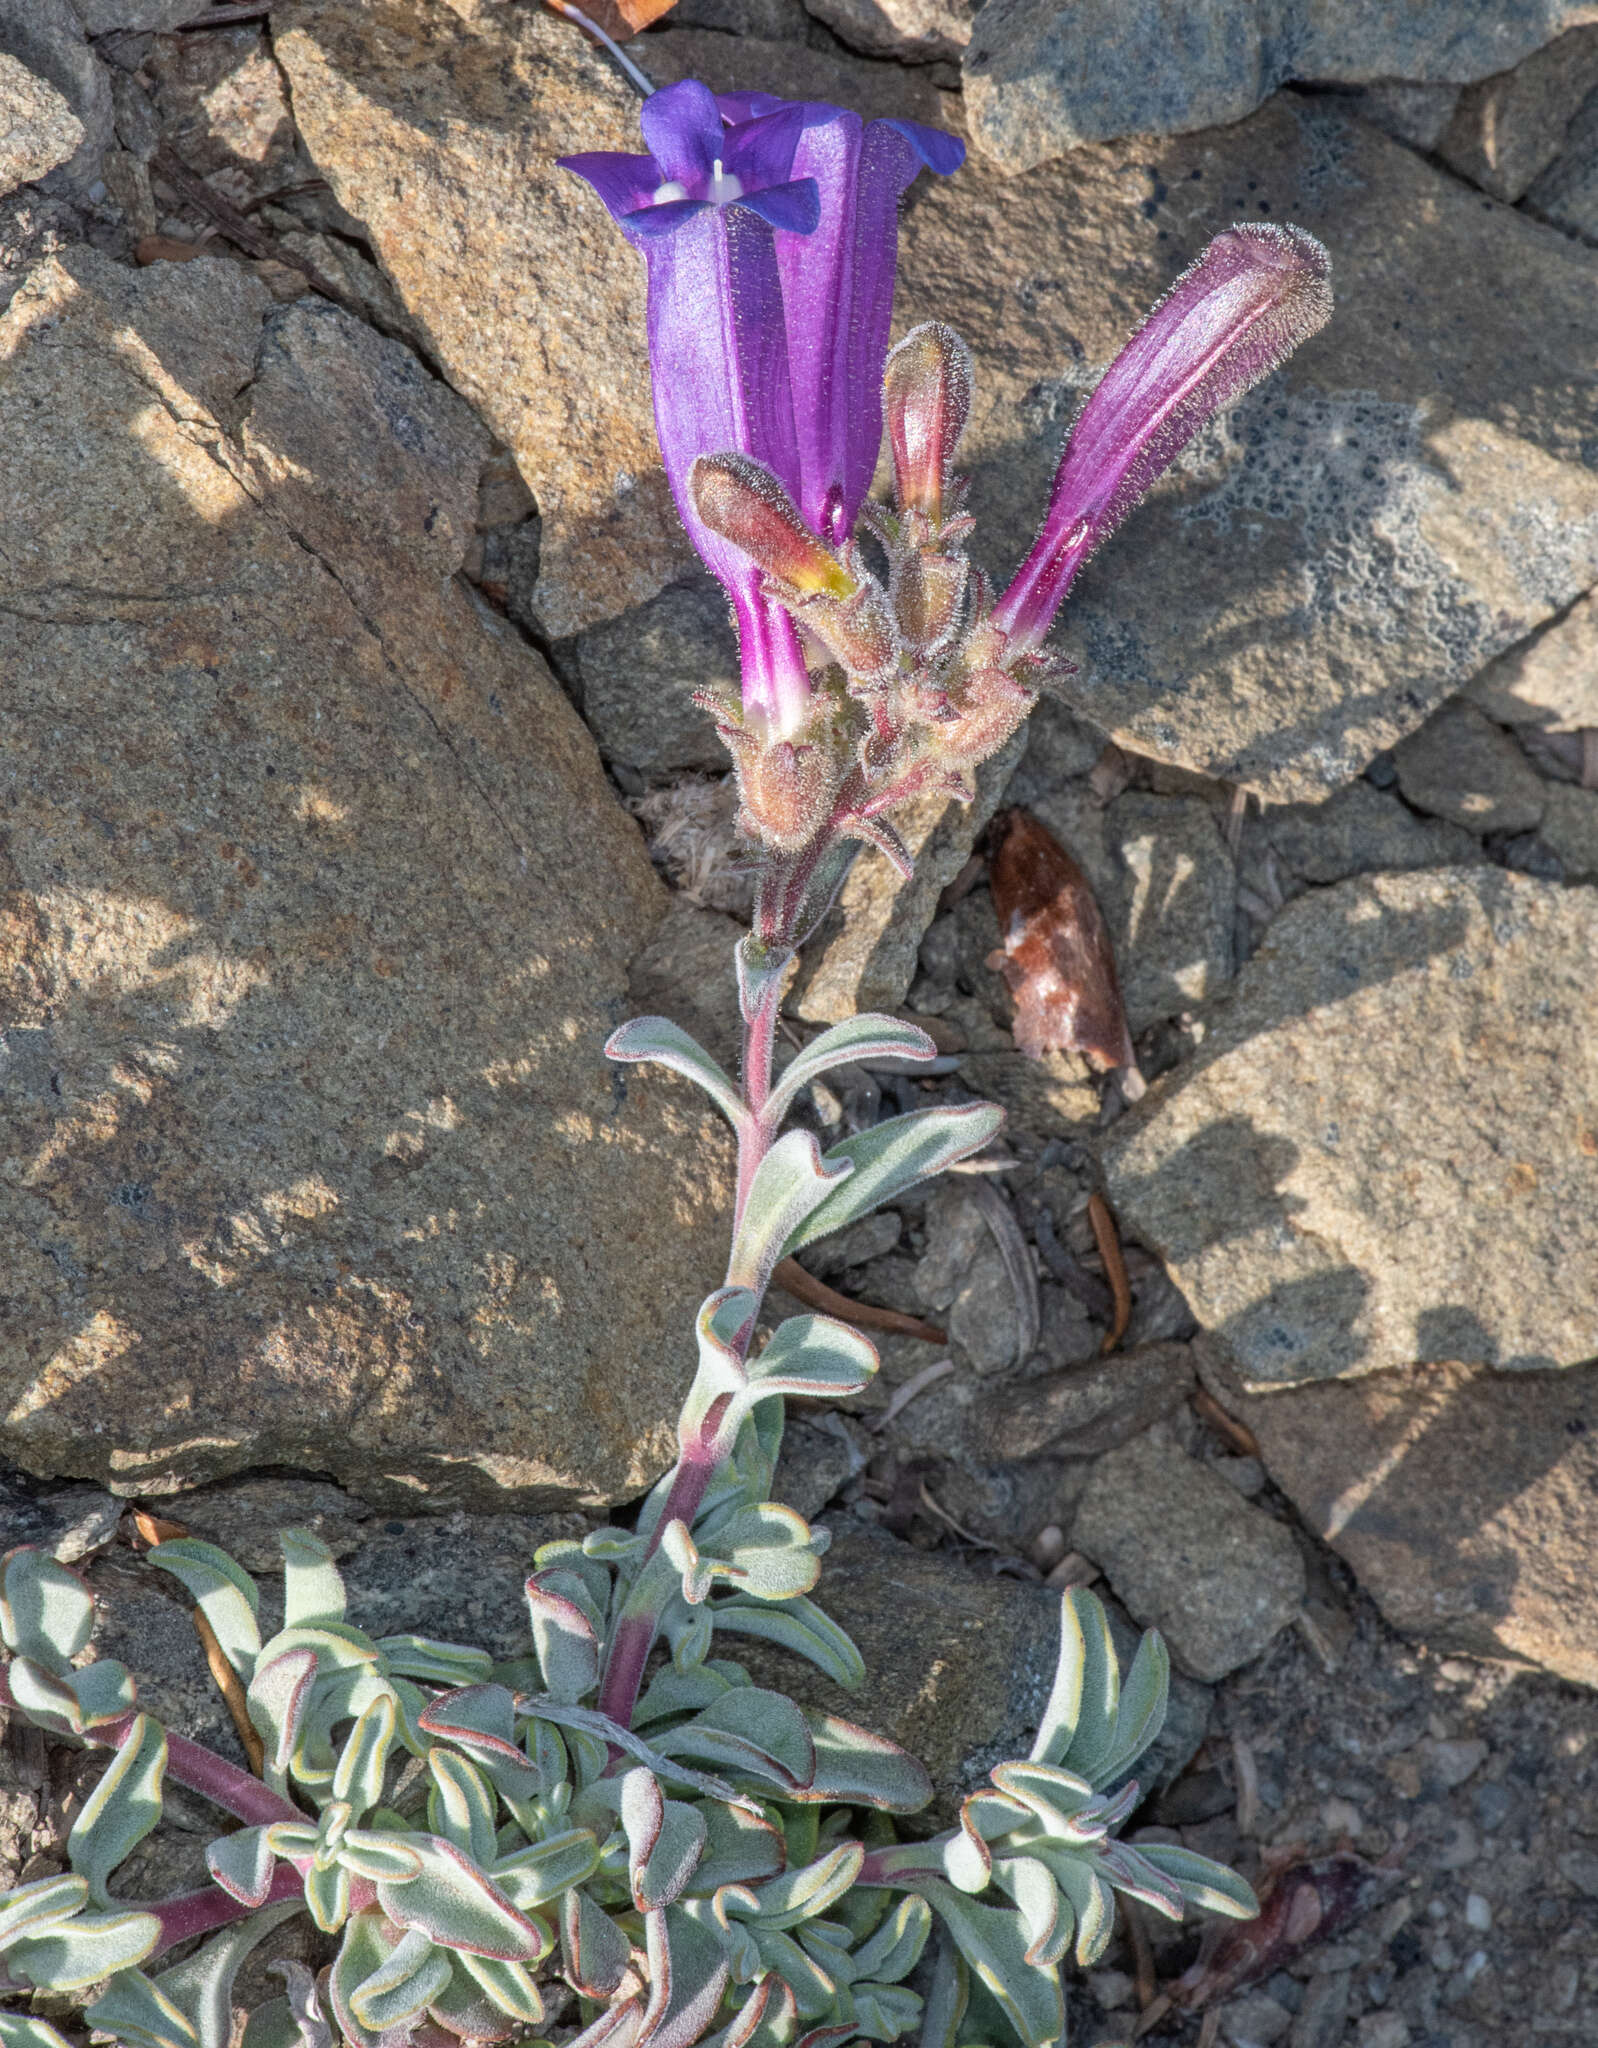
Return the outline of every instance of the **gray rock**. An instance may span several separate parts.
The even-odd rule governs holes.
[[[1292,876],[1307,884],[1325,886],[1362,873],[1467,864],[1482,858],[1479,844],[1470,832],[1437,818],[1419,818],[1394,793],[1378,790],[1362,777],[1317,804],[1267,807],[1258,828]]]
[[[1293,2022],[1293,2013],[1264,1992],[1254,1992],[1221,2006],[1219,2015],[1221,2035],[1230,2048],[1272,2048],[1286,2036]]]
[[[1465,89],[1446,128],[1431,143],[1446,163],[1493,196],[1508,203],[1516,202],[1561,152],[1571,122],[1587,96],[1598,84],[1598,29],[1578,26],[1528,57],[1515,68]]]
[[[970,41],[973,21],[983,0],[804,0],[809,11],[844,41],[870,55],[913,61],[959,57]]]
[[[278,311],[246,268],[214,259],[133,271],[79,249],[36,269],[0,323],[0,655],[6,674],[7,853],[0,863],[10,1007],[0,1152],[24,1169],[0,1177],[0,1248],[10,1300],[0,1358],[0,1449],[26,1468],[146,1497],[276,1463],[328,1475],[384,1506],[475,1501],[532,1508],[637,1494],[672,1457],[683,1331],[720,1270],[726,1142],[697,1101],[636,1073],[619,1089],[600,1051],[623,1003],[627,968],[667,901],[574,713],[538,658],[458,580],[489,442],[465,405],[399,345],[310,298]]]
[[[0,200],[0,312],[4,312],[22,279],[35,263],[82,238],[82,221],[76,209],[64,198],[46,194],[32,185]]]
[[[1315,1974],[1305,1987],[1303,2003],[1295,2017],[1289,2040],[1289,2048],[1340,2048],[1344,2040],[1352,1971],[1343,1969]]]
[[[1455,699],[1441,707],[1424,726],[1401,743],[1393,755],[1401,792],[1417,809],[1481,835],[1535,830],[1542,817],[1547,788],[1516,743],[1472,705]]]
[[[1353,112],[1409,147],[1430,152],[1436,149],[1454,116],[1461,97],[1461,89],[1455,86],[1415,84],[1396,81],[1383,81],[1348,91],[1345,102]]]
[[[224,1701],[214,1681],[192,1619],[192,1605],[176,1579],[123,1548],[97,1559],[83,1575],[95,1598],[96,1613],[91,1647],[95,1657],[123,1663],[134,1677],[139,1703],[166,1725],[241,1765],[247,1761]]]
[[[804,1264],[819,1277],[825,1279],[838,1279],[851,1268],[864,1265],[893,1251],[899,1243],[903,1228],[902,1217],[895,1211],[883,1210],[866,1217],[848,1229],[807,1249],[804,1256]]]
[[[96,37],[120,31],[159,32],[174,30],[205,12],[207,0],[72,0],[88,35]]]
[[[113,81],[119,139],[146,162],[161,139],[213,189],[239,209],[252,209],[264,197],[319,177],[320,171],[297,133],[284,73],[276,62],[262,22],[202,34],[163,36],[149,43],[136,73],[118,72]],[[342,224],[346,233],[358,225],[347,218]]]
[[[1357,775],[1491,660],[1589,588],[1598,574],[1598,477],[1585,463],[1598,438],[1598,381],[1589,376],[1591,308],[1598,290],[1598,254],[1491,202],[1373,129],[1318,102],[1282,99],[1237,127],[1187,140],[1085,148],[1063,163],[1010,178],[978,161],[921,194],[905,221],[899,307],[904,321],[938,317],[960,329],[975,352],[977,394],[960,466],[972,474],[973,552],[1001,582],[1032,542],[1066,428],[1082,396],[1183,265],[1240,213],[1299,222],[1329,246],[1337,304],[1331,323],[1280,373],[1207,432],[1082,574],[1054,637],[1080,670],[1065,686],[1070,702],[1128,750],[1253,788],[1274,802],[1313,800]]]
[[[45,1547],[61,1563],[72,1564],[112,1543],[126,1504],[97,1489],[81,1486],[45,1493],[0,1484],[0,1554],[21,1544]]]
[[[671,22],[677,27],[711,29],[759,40],[807,42],[811,19],[800,0],[678,0],[671,13]]]
[[[788,1416],[785,1425],[773,1486],[773,1497],[795,1509],[803,1518],[814,1519],[842,1487],[864,1467],[871,1454],[871,1441],[857,1423],[838,1413],[825,1413],[814,1418]]]
[[[1489,664],[1469,683],[1467,694],[1486,714],[1501,723],[1558,732],[1598,727],[1598,594],[1580,598],[1565,615]]]
[[[1236,876],[1216,812],[1199,798],[1129,791],[1102,807],[1083,783],[1040,800],[1033,807],[1087,874],[1112,939],[1128,1021],[1134,1034],[1215,994],[1232,976]]]
[[[992,1451],[1006,1458],[1025,1458],[1047,1451],[1074,1457],[1091,1457],[1119,1447],[1180,1406],[1194,1389],[1194,1369],[1186,1345],[1160,1343],[1007,1387],[988,1399],[986,1415]]]
[[[281,1572],[283,1560],[278,1533],[289,1528],[306,1528],[328,1545],[336,1558],[344,1558],[357,1548],[370,1527],[372,1510],[366,1503],[323,1480],[280,1477],[248,1478],[186,1493],[172,1500],[165,1512],[185,1525],[191,1535],[219,1546],[250,1572],[272,1576]]]
[[[1560,1372],[1505,1375],[1480,1366],[1439,1364],[1255,1398],[1221,1387],[1259,1439],[1264,1463],[1315,1534],[1338,1550],[1392,1625],[1420,1636],[1435,1650],[1528,1661],[1571,1681],[1598,1686],[1598,1601],[1589,1564],[1598,1540],[1598,1365]],[[1426,1784],[1458,1783],[1482,1759],[1474,1744],[1434,1743],[1416,1760]]]
[[[956,1180],[939,1188],[928,1205],[926,1251],[916,1267],[916,1288],[924,1305],[943,1312],[950,1339],[980,1373],[996,1372],[1015,1363],[1021,1325],[1014,1292],[993,1234],[978,1204]]]
[[[1547,784],[1547,803],[1540,830],[1540,838],[1559,857],[1566,882],[1598,882],[1598,791],[1559,783]]]
[[[1025,725],[1002,749],[975,771],[976,797],[970,804],[937,793],[916,798],[894,813],[893,825],[916,861],[913,876],[905,881],[882,853],[867,847],[857,858],[833,907],[802,954],[790,1006],[798,1016],[812,1023],[835,1022],[864,1010],[896,1010],[902,1005],[915,975],[919,945],[932,920],[942,891],[962,869],[976,840],[998,806],[1028,741]]]
[[[735,1077],[742,1052],[734,952],[744,928],[727,915],[677,897],[629,968],[628,1001],[633,1014],[662,1015],[683,1027]]]
[[[1102,1457],[1077,1508],[1071,1539],[1074,1546],[1098,1563],[1136,1620],[1165,1634],[1175,1662],[1192,1677],[1214,1682],[1254,1657],[1293,1619],[1303,1601],[1306,1575],[1297,1544],[1288,1529],[1245,1501],[1224,1481],[1155,1431]]]
[[[1598,1043],[1590,1029],[1591,990],[1598,977],[1598,892],[1563,889],[1485,866],[1354,880],[1291,904],[1275,921],[1197,1053],[1109,1132],[1102,1147],[1108,1192],[1124,1227],[1160,1252],[1202,1324],[1224,1336],[1248,1385],[1262,1388],[1444,1358],[1525,1367],[1574,1364],[1598,1353],[1598,1321],[1586,1277],[1598,1262],[1598,1208],[1590,1195],[1598,1124]]]
[[[1083,143],[1124,135],[1184,132],[1237,122],[1292,79],[1353,84],[1385,79],[1466,84],[1505,70],[1587,15],[1579,0],[1494,0],[1394,9],[1375,0],[1211,0],[1173,12],[1154,0],[987,0],[975,23],[963,73],[973,138],[1009,170],[1023,170]]]
[[[570,644],[570,659],[577,678],[579,706],[604,758],[653,775],[687,769],[726,770],[729,758],[708,713],[692,700],[700,688],[724,690],[736,701],[740,690],[737,644],[724,592],[707,572],[698,571],[636,608],[591,629]]]
[[[107,70],[87,44],[83,22],[68,0],[0,0],[0,52],[11,56],[36,77],[55,89],[79,124],[83,135],[68,158],[47,174],[46,190],[62,196],[81,199],[100,180],[102,159],[113,138],[112,98]]]
[[[1590,92],[1571,121],[1558,156],[1527,190],[1524,202],[1527,209],[1586,241],[1598,240],[1598,91]]]
[[[548,1541],[582,1536],[588,1524],[575,1515],[455,1514],[379,1524],[339,1566],[347,1589],[349,1622],[375,1637],[412,1632],[488,1650],[497,1660],[530,1654],[530,1626],[523,1587],[538,1547]]]
[[[17,58],[0,51],[0,196],[10,195],[18,186],[40,178],[72,157],[84,140],[84,127],[59,91],[26,68]]]

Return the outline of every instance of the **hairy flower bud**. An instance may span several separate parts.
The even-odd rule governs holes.
[[[856,583],[833,550],[806,525],[785,488],[766,467],[746,456],[730,452],[698,457],[690,474],[690,494],[703,523],[742,550],[761,569],[802,596],[847,599],[855,593]]]
[[[742,801],[741,824],[754,836],[776,851],[795,852],[806,846],[821,828],[831,804],[835,779],[827,750],[818,744],[777,740],[764,743],[752,739],[735,749],[739,790]]]
[[[822,597],[806,600],[795,608],[795,617],[820,641],[853,681],[872,683],[887,677],[897,667],[901,642],[885,594],[874,581],[866,580],[845,600]]]
[[[949,469],[969,415],[973,381],[971,353],[960,336],[943,323],[929,322],[914,329],[889,355],[884,373],[884,402],[892,452],[896,500],[901,513],[920,511],[936,529],[941,523]]]
[[[950,642],[960,622],[970,566],[963,556],[907,548],[894,563],[891,592],[895,617],[904,641],[923,660],[943,650]]]

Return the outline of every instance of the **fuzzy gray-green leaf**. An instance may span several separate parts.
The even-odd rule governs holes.
[[[113,1976],[101,1997],[85,2009],[83,2017],[95,2030],[111,2035],[121,2048],[201,2048],[200,2038],[189,2018],[142,1973],[130,1968]]]
[[[151,1953],[161,1935],[161,1922],[146,1912],[88,1913],[56,1924],[38,1934],[21,1936],[8,1944],[5,1955],[6,1972],[44,1990],[67,1991],[80,1988],[121,1971],[132,1970]]]
[[[111,1902],[107,1884],[111,1873],[160,1820],[162,1782],[168,1757],[165,1730],[147,1714],[137,1716],[74,1822],[68,1838],[68,1857],[74,1869],[87,1879],[94,1903],[109,1909]]]
[[[832,1167],[847,1163],[854,1168],[847,1181],[824,1198],[794,1229],[781,1249],[785,1257],[867,1215],[906,1188],[941,1171],[989,1143],[1003,1124],[1005,1112],[994,1105],[980,1103],[929,1109],[885,1121],[840,1142],[825,1155],[824,1166]]]
[[[762,1114],[768,1128],[777,1129],[796,1095],[813,1080],[840,1064],[889,1056],[923,1063],[937,1057],[937,1046],[925,1032],[890,1016],[864,1012],[830,1027],[788,1064],[773,1089]]]
[[[664,1017],[646,1016],[630,1020],[611,1035],[604,1048],[607,1057],[619,1063],[655,1062],[690,1079],[702,1088],[737,1131],[746,1128],[752,1120],[736,1085],[715,1060],[685,1031]]]
[[[262,1647],[258,1626],[259,1596],[251,1576],[220,1548],[198,1539],[184,1537],[163,1542],[148,1552],[148,1561],[179,1579],[202,1610],[227,1660],[247,1685]]]
[[[93,1599],[82,1579],[41,1547],[25,1546],[10,1550],[0,1561],[0,1636],[14,1653],[31,1658],[52,1674],[65,1675],[72,1659],[88,1645],[93,1627]]]
[[[413,1833],[404,1844],[418,1854],[423,1865],[419,1876],[404,1883],[378,1882],[378,1903],[395,1925],[420,1931],[441,1946],[465,1949],[514,1961],[537,1962],[547,1946],[546,1936],[507,1897],[454,1846],[437,1837]]]
[[[976,1977],[986,1986],[1028,2048],[1041,2048],[1060,2039],[1064,2031],[1064,2006],[1057,1972],[1040,1970],[1026,1961],[1027,1938],[1020,1919],[1012,1910],[984,1905],[937,1881],[924,1883],[925,1896],[943,1920]]]
[[[1204,1856],[1173,1844],[1139,1843],[1138,1854],[1178,1885],[1185,1899],[1204,1910],[1232,1918],[1249,1919],[1259,1912],[1258,1902],[1250,1887],[1232,1871]]]
[[[762,1294],[773,1266],[801,1241],[806,1221],[838,1193],[837,1185],[854,1171],[854,1161],[840,1149],[824,1161],[814,1135],[798,1128],[781,1136],[760,1161],[742,1208],[728,1266],[728,1284]]]
[[[708,1610],[716,1629],[773,1642],[807,1659],[836,1683],[851,1691],[864,1684],[867,1671],[858,1649],[846,1632],[814,1603],[801,1595],[779,1603],[763,1602],[739,1595],[731,1599],[711,1602]]]

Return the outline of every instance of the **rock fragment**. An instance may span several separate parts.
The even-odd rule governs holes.
[[[1598,595],[1584,595],[1559,618],[1489,664],[1469,683],[1466,694],[1488,716],[1503,724],[1555,732],[1598,728]]]
[[[1071,1538],[1073,1545],[1099,1565],[1139,1625],[1160,1628],[1178,1665],[1193,1678],[1216,1681],[1257,1655],[1296,1614],[1305,1596],[1304,1564],[1292,1534],[1177,1446],[1154,1431],[1101,1458],[1078,1505]]]
[[[1570,125],[1589,93],[1598,87],[1598,28],[1574,27],[1509,70],[1470,86],[1460,96],[1452,117],[1433,145],[1446,163],[1494,197],[1513,205],[1561,152]]]
[[[1542,817],[1548,789],[1514,741],[1470,704],[1453,699],[1395,750],[1394,760],[1402,794],[1416,809],[1481,835],[1534,831]]]
[[[84,140],[84,128],[60,92],[13,57],[0,50],[0,197],[8,195],[22,185],[38,179],[70,159]]]
[[[981,0],[804,0],[809,11],[847,44],[870,55],[922,62],[938,58],[959,58],[969,43]]]
[[[113,138],[113,111],[111,89],[105,66],[87,43],[84,24],[68,0],[0,0],[0,49],[59,94],[82,129],[81,137],[68,157],[47,173],[49,191],[74,200],[85,197],[100,180],[102,160]]]
[[[1592,988],[1598,983],[1598,892],[1560,887],[1486,866],[1360,878],[1294,902],[1277,917],[1195,1056],[1109,1132],[1102,1148],[1108,1192],[1123,1225],[1159,1251],[1202,1324],[1225,1338],[1246,1384],[1259,1389],[1440,1359],[1528,1368],[1576,1364],[1598,1354],[1598,1315],[1588,1278],[1598,1266],[1598,1041],[1591,1029]]]

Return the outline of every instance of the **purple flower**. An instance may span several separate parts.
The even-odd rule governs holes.
[[[650,154],[586,153],[559,160],[590,183],[647,263],[648,327],[657,436],[678,511],[698,552],[729,592],[739,632],[746,711],[784,736],[802,724],[809,700],[808,676],[798,635],[787,613],[763,597],[760,573],[745,555],[701,523],[686,487],[694,459],[702,453],[731,450],[755,456],[796,489],[799,470],[774,228],[805,236],[818,225],[819,201],[814,180],[789,175],[802,124],[797,110],[782,109],[726,130],[712,93],[698,81],[683,81],[646,99],[639,115]]]
[[[1330,313],[1329,262],[1323,246],[1299,228],[1245,222],[1216,237],[1150,315],[1110,366],[1078,418],[1057,471],[1042,532],[1024,564],[994,610],[994,621],[1006,633],[1011,650],[1030,651],[1043,640],[1080,566],[1133,508],[1213,413],[1235,400],[1324,324]]]
[[[871,483],[882,436],[882,382],[893,306],[899,199],[923,166],[948,176],[964,161],[965,147],[956,137],[903,119],[863,122],[858,114],[819,102],[787,103],[762,94],[721,95],[717,104],[733,128],[789,110],[803,119],[792,171],[814,179],[820,196],[820,223],[807,238],[784,237],[778,246],[800,466],[795,501],[814,530],[837,545],[849,539]]]
[[[731,452],[753,457],[771,470],[819,533],[834,541],[848,538],[869,486],[881,437],[881,385],[892,306],[899,196],[924,163],[946,173],[963,161],[963,144],[911,122],[872,122],[839,108],[748,93],[716,98],[698,81],[683,81],[646,99],[640,117],[649,156],[593,152],[559,160],[590,183],[647,263],[649,340],[657,433],[674,498],[696,550],[729,592],[739,630],[745,713],[775,738],[792,737],[806,720],[811,695],[800,640],[789,613],[764,595],[761,573],[746,554],[700,520],[687,485],[696,456]]]

